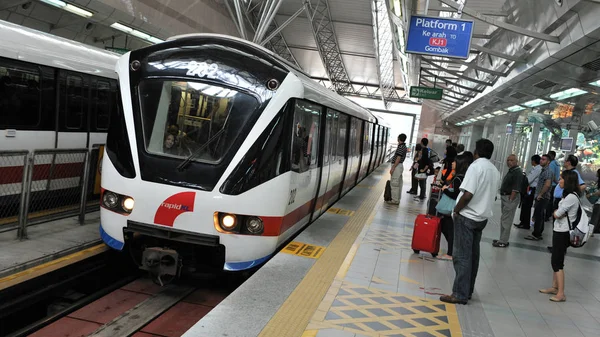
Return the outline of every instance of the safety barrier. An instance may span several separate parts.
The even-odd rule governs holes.
[[[103,145],[97,145],[90,149],[45,149],[29,151],[0,151],[0,232],[4,232],[17,229],[17,239],[27,239],[27,230],[28,226],[75,215],[79,215],[79,223],[83,224],[85,220],[85,213],[99,209],[99,168],[101,152]]]

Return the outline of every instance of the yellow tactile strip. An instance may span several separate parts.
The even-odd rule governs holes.
[[[383,191],[386,179],[382,176],[381,180],[374,188],[360,207],[330,244],[322,255],[315,263],[300,283],[261,332],[259,336],[264,337],[279,337],[283,336],[290,337],[302,335],[310,320],[332,283],[349,250],[369,218],[376,210],[375,206]]]
[[[414,337],[419,336],[454,337],[462,335],[455,307],[436,300],[425,299],[420,297],[404,295],[379,289],[370,288],[336,280],[332,285],[311,320],[303,337],[310,336],[313,331],[332,328],[374,337],[383,336],[395,336]]]

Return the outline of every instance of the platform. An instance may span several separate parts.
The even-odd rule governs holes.
[[[495,248],[490,244],[499,234],[500,201],[494,205],[495,218],[486,227],[481,245],[482,260],[473,298],[468,305],[450,305],[439,301],[440,294],[451,293],[454,271],[452,262],[434,259],[428,253],[414,254],[410,247],[414,220],[417,214],[425,212],[426,202],[415,201],[407,193],[410,176],[406,169],[400,206],[385,205],[382,198],[384,183],[390,176],[382,166],[358,185],[234,292],[186,333],[185,337],[242,336],[328,337],[391,336],[598,336],[600,329],[600,261],[599,237],[595,237],[582,249],[569,249],[565,263],[567,303],[550,303],[548,296],[538,293],[538,289],[550,285],[552,274],[550,255],[546,248],[550,240],[550,232],[545,230],[545,241],[531,242],[523,239],[528,231],[513,228],[509,248]],[[445,252],[446,244],[443,238],[441,252]]]
[[[106,249],[101,241],[98,227],[99,223],[99,212],[86,213],[84,225],[80,225],[76,216],[44,223],[28,227],[28,239],[20,241],[16,239],[15,231],[0,233],[0,288],[5,287],[4,281],[14,275],[26,271],[33,271],[43,265],[53,264],[58,267],[67,263],[66,259],[80,259],[76,254],[84,250],[93,250],[90,254],[97,253]]]

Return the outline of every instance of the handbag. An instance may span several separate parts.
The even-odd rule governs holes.
[[[425,173],[419,173],[415,174],[415,179],[419,180],[423,180],[427,179],[427,174]]]
[[[444,194],[443,193],[436,207],[437,212],[444,215],[450,215],[453,211],[454,208],[456,204],[456,200],[453,199]]]
[[[594,225],[590,224],[587,214],[583,210],[579,198],[577,194],[573,193],[577,198],[579,203],[576,218],[574,223],[572,225],[567,213],[567,219],[569,226],[570,241],[571,247],[578,248],[583,246],[587,241],[593,232]]]

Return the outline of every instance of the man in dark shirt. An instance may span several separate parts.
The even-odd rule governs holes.
[[[407,148],[405,143],[407,136],[404,134],[400,134],[398,137],[398,146],[394,155],[392,158],[392,165],[390,171],[391,177],[390,181],[391,191],[391,196],[392,200],[387,201],[388,204],[398,205],[401,197],[401,193],[403,182],[402,176],[403,174],[403,163],[406,157],[407,152]]]
[[[500,240],[493,240],[493,246],[504,248],[508,246],[513,219],[517,208],[520,202],[520,188],[523,176],[521,168],[519,167],[516,155],[512,154],[507,157],[507,165],[509,169],[502,182],[500,187],[501,201],[501,207],[502,211],[501,218],[501,225]]]
[[[551,160],[549,155],[546,154],[542,156],[540,163],[542,170],[538,179],[538,184],[536,189],[534,213],[534,230],[532,234],[525,237],[528,240],[542,240],[542,235],[544,228],[544,217],[547,206],[551,199],[551,193],[553,174],[549,167]]]

